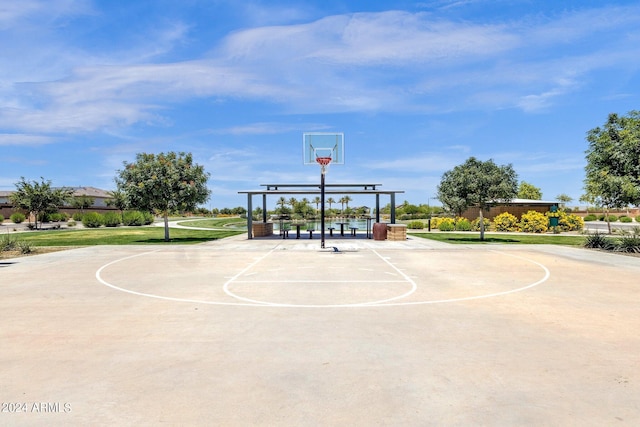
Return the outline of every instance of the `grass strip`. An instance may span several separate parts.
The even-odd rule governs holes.
[[[53,230],[19,233],[18,238],[35,246],[77,246],[110,245],[157,244],[195,244],[224,238],[242,233],[242,231],[230,230],[194,230],[171,228],[170,233],[170,242],[164,242],[164,227],[118,227],[116,228],[104,228],[73,230]]]

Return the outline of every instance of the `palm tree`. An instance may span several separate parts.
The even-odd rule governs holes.
[[[329,197],[326,201],[329,205],[329,209],[330,211],[332,207],[332,203],[333,204],[337,202],[331,197]]]
[[[286,199],[284,197],[280,197],[277,202],[277,205],[279,205],[281,213],[283,211],[284,207],[287,203]]]
[[[349,196],[344,196],[339,199],[339,204],[340,202],[342,206],[341,211],[342,215],[344,212],[344,206],[346,202],[347,204],[346,198]]]
[[[317,215],[319,208],[319,206],[321,202],[321,198],[318,196],[316,196],[313,200],[313,202],[316,206],[316,215]]]
[[[295,197],[291,197],[288,201],[288,204],[291,206],[292,210],[295,208],[296,203],[298,203],[297,199]]]
[[[346,195],[342,198],[344,198],[347,210],[349,207],[349,202],[353,200],[352,199],[350,196]]]

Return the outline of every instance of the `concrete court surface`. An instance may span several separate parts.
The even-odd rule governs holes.
[[[640,293],[638,287],[640,258],[556,246],[446,245],[414,237],[402,242],[379,242],[360,238],[327,240],[327,251],[321,251],[319,240],[252,239],[240,236],[195,246],[156,246],[94,247],[0,261],[0,425],[249,426],[631,426],[640,425]]]

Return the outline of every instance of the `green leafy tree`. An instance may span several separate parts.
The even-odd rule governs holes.
[[[519,184],[517,197],[523,199],[538,200],[542,200],[542,192],[540,188],[536,187],[528,182],[523,181]]]
[[[589,131],[586,138],[589,144],[586,154],[587,164],[585,168],[586,176],[584,183],[585,194],[582,199],[604,207],[606,211],[613,208],[622,208],[628,205],[640,205],[640,111],[632,111],[626,116],[620,116],[614,113],[609,115],[606,123],[601,127],[597,127]],[[609,232],[611,232],[610,224],[607,220]]]
[[[108,192],[111,198],[106,201],[107,206],[113,206],[117,208],[120,212],[122,222],[124,219],[124,210],[127,209],[127,196],[123,191],[119,190]]]
[[[563,208],[566,207],[567,204],[572,202],[573,200],[574,199],[566,194],[563,193],[556,196],[556,200],[560,203]]]
[[[10,199],[14,207],[20,208],[35,216],[35,228],[38,229],[38,219],[42,213],[49,213],[57,211],[63,205],[71,199],[72,190],[67,188],[51,188],[51,181],[46,181],[41,176],[41,182],[33,181],[28,181],[23,177],[15,184],[16,188],[15,192],[11,194]]]
[[[480,223],[480,238],[484,241],[484,211],[489,209],[491,205],[500,202],[508,202],[517,195],[517,175],[511,165],[499,166],[491,160],[483,162],[471,156],[464,164],[456,166],[451,170],[444,173],[437,190],[439,199],[446,208],[460,215],[467,207],[475,206],[479,207]]]
[[[77,209],[80,209],[82,214],[84,214],[84,210],[90,207],[94,204],[95,200],[95,198],[88,196],[75,196],[71,198],[71,206]]]
[[[204,171],[203,167],[194,163],[191,153],[181,153],[169,152],[156,154],[140,153],[136,155],[136,159],[134,163],[123,162],[124,168],[119,171],[115,180],[119,191],[123,192],[126,196],[128,205],[133,208],[158,213],[163,216],[165,228],[164,239],[169,242],[169,234],[168,217],[171,212],[193,211],[198,205],[206,202],[209,198],[210,192],[207,187],[206,183],[210,175]]]

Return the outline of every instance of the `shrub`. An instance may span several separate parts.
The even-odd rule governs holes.
[[[475,231],[480,231],[480,219],[478,216],[472,223],[472,229]],[[485,231],[486,231],[490,230],[491,226],[491,221],[487,218],[483,218],[484,226]]]
[[[0,251],[10,251],[14,249],[17,245],[17,238],[9,234],[5,234],[7,235],[0,235]]]
[[[618,217],[615,215],[609,215],[608,217],[608,221],[610,222],[614,222],[618,221]]]
[[[445,219],[442,217],[433,217],[431,220],[431,228],[433,229],[437,229],[439,228],[439,224]]]
[[[121,224],[121,216],[118,214],[114,212],[106,212],[103,216],[103,222],[106,227],[115,227]]]
[[[587,235],[583,246],[587,248],[602,249],[608,250],[612,249],[614,245],[610,238],[606,237],[605,235],[598,232]]]
[[[127,226],[142,226],[145,222],[145,218],[142,212],[138,211],[127,211],[123,213],[122,223]]]
[[[441,218],[441,221],[438,222],[438,224],[437,228],[441,231],[454,231],[455,229],[455,222],[453,218]]]
[[[559,226],[562,231],[581,231],[584,227],[584,220],[580,216],[573,214],[567,214],[561,211],[559,219]]]
[[[2,224],[2,223],[5,219],[3,215],[0,214],[0,224]]]
[[[589,214],[584,217],[584,221],[596,221],[597,219],[596,215],[592,214]]]
[[[96,212],[92,212],[85,214],[82,219],[82,222],[85,227],[92,228],[97,228],[104,224],[103,223],[104,219],[102,215]]]
[[[49,214],[49,220],[53,222],[58,222],[62,221],[66,219],[64,215],[62,213],[56,212],[57,213],[53,213]]]
[[[632,218],[625,215],[624,215],[619,218],[619,220],[620,222],[625,223],[630,223],[634,220]]]
[[[82,221],[84,215],[80,212],[77,212],[72,215],[72,219],[75,221]]]
[[[31,244],[25,241],[18,241],[17,243],[17,247],[21,254],[28,254],[32,252],[32,248]]]
[[[621,252],[640,253],[640,227],[634,227],[632,232],[627,231],[623,231],[621,236],[615,245],[614,250]]]
[[[535,211],[529,211],[525,214],[523,214],[519,223],[519,227],[523,232],[542,233],[546,232],[548,228],[548,218],[542,213]]]
[[[143,223],[144,225],[148,225],[153,224],[153,223],[155,220],[155,218],[153,214],[149,212],[142,212],[144,220]]]
[[[23,213],[18,212],[14,212],[10,217],[10,219],[13,223],[17,224],[21,223],[25,221],[26,217]]]
[[[640,215],[639,215],[635,217],[636,222],[640,222]]]
[[[471,231],[472,229],[472,225],[470,221],[468,219],[464,218],[456,218],[455,225],[455,230],[460,231]]]
[[[518,221],[517,217],[507,212],[505,212],[498,215],[494,218],[494,224],[496,231],[508,232],[517,231],[518,229]]]
[[[424,227],[424,223],[420,221],[412,221],[407,224],[407,228],[410,229],[423,229]]]
[[[76,222],[75,220],[71,220],[67,222],[67,226],[69,227],[73,227],[76,226]]]

